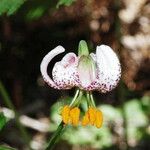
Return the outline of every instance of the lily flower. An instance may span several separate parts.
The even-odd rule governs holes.
[[[49,52],[43,59],[40,67],[43,78],[46,83],[51,87],[57,89],[70,89],[73,87],[78,87],[83,90],[87,91],[91,91],[95,90],[99,91],[103,93],[110,91],[116,87],[121,75],[121,69],[119,60],[116,54],[115,53],[109,46],[105,45],[101,45],[96,47],[96,54],[93,53],[89,54],[82,54],[78,56],[77,57],[75,53],[69,53],[64,56],[61,61],[55,63],[55,64],[52,71],[52,78],[48,75],[47,71],[48,65],[53,58],[59,54],[65,51],[65,50],[62,46],[58,46]]]
[[[121,69],[119,60],[113,49],[106,45],[101,45],[96,47],[96,53],[89,54],[87,45],[85,41],[80,41],[79,45],[78,57],[75,53],[69,53],[64,56],[61,61],[55,63],[52,72],[52,78],[48,75],[47,70],[49,64],[53,58],[59,54],[64,52],[66,50],[62,46],[58,46],[49,52],[43,59],[40,67],[43,78],[46,83],[51,87],[57,89],[70,89],[73,87],[77,87],[86,93],[90,93],[95,90],[100,92],[105,93],[110,91],[116,87],[119,81],[121,74]],[[101,126],[103,121],[103,117],[102,112],[96,109],[93,99],[91,93],[87,98],[88,106],[88,110],[85,114],[81,123],[84,126],[89,124],[94,125],[98,128],[102,127]],[[62,119],[65,124],[69,124],[78,125],[80,118],[80,111],[78,107],[79,102],[76,102],[77,105],[74,106],[70,105],[71,106],[66,105],[62,110]],[[76,97],[73,102],[78,101]]]

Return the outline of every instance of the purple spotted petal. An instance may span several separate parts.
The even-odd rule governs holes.
[[[59,86],[59,88],[64,89],[69,89],[73,87],[73,86],[77,86],[79,81],[78,82],[78,78],[77,69],[78,59],[74,53],[69,53],[65,55],[61,61],[56,63],[54,66],[52,73],[53,79],[57,86]]]
[[[48,65],[53,58],[57,55],[65,51],[65,49],[61,46],[57,46],[57,47],[50,51],[43,59],[40,66],[41,73],[45,82],[50,86],[54,88],[59,89],[59,88],[50,77],[47,72]]]
[[[113,50],[108,46],[104,45],[100,45],[102,46],[97,46],[96,53],[97,66],[98,76],[99,89],[98,90],[105,93],[105,92],[110,91],[114,88],[116,87],[121,75],[121,69],[119,60],[117,56]]]

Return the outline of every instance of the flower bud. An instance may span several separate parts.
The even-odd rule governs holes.
[[[89,54],[87,43],[83,40],[82,39],[79,43],[78,52],[78,56],[82,56],[83,55],[88,56]]]

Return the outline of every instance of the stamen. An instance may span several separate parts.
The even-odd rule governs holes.
[[[90,107],[88,111],[89,117],[89,118],[91,125],[94,125],[94,122],[96,118],[95,119],[96,113],[96,112],[95,108],[91,107]]]
[[[83,116],[82,123],[83,126],[85,126],[89,124],[89,119],[88,114],[85,114],[85,116]]]
[[[81,110],[77,107],[72,108],[67,105],[63,107],[62,112],[62,119],[65,124],[69,124],[69,123],[75,126],[77,126],[79,123],[80,111]]]
[[[70,113],[70,107],[67,105],[63,107],[61,115],[62,115],[62,119],[65,124],[68,124],[69,123]]]
[[[102,126],[103,120],[103,116],[101,111],[96,109],[97,108],[91,107],[90,107],[88,111],[86,113],[82,120],[82,125],[85,126],[89,124],[96,126],[98,128],[100,128]]]
[[[90,107],[83,117],[82,122],[81,121],[82,126],[93,125],[97,127],[98,128],[100,128],[102,126],[103,120],[103,115],[101,111],[96,109],[97,108],[91,107]],[[65,125],[66,124],[73,124],[71,125],[76,126],[78,125],[80,120],[79,121],[80,115],[80,109],[78,107],[74,107],[72,108],[67,105],[63,107],[62,111],[61,115],[62,113],[62,119]]]
[[[99,110],[97,110],[96,113],[96,119],[94,125],[98,128],[100,128],[102,126],[103,120],[103,115],[101,111]]]
[[[75,126],[77,126],[79,123],[80,109],[76,107],[72,109],[71,108],[70,115],[70,123]]]

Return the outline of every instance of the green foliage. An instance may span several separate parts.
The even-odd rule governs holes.
[[[0,116],[0,130],[2,130],[2,129],[5,125],[7,123],[7,119],[6,118],[1,111]]]
[[[38,7],[34,8],[33,8],[30,10],[28,12],[26,16],[26,19],[29,20],[34,20],[38,19],[44,14],[45,10],[45,8],[41,6]]]
[[[135,143],[136,142],[142,138],[143,134],[142,130],[139,129],[144,128],[148,125],[148,119],[145,111],[142,106],[143,100],[145,100],[145,98],[143,98],[142,101],[136,100],[138,99],[133,99],[133,100],[128,102],[124,105],[126,118],[127,118],[126,125],[127,123],[127,130],[128,140],[130,141],[134,139]],[[148,102],[146,106],[150,105],[150,100],[149,98],[149,104]]]
[[[61,99],[57,101],[59,102],[57,102],[50,108],[51,116],[51,120],[55,123],[59,124],[61,121],[61,110],[64,105],[69,105],[70,100],[71,102],[71,97],[67,97],[66,99]]]
[[[0,0],[0,15],[1,15],[5,14],[9,16],[15,13],[24,3],[25,1],[27,5],[25,6],[26,10],[22,7],[25,12],[28,12],[25,15],[28,21],[29,20],[34,20],[40,18],[45,12],[49,10],[49,8],[54,7],[55,7],[56,6],[58,8],[60,5],[70,6],[75,0],[60,0],[58,1],[57,6],[56,5],[56,3],[53,2],[48,0],[43,1],[41,0],[34,0],[30,1],[22,0]],[[26,7],[27,6],[27,8]]]
[[[50,10],[53,6],[55,9],[56,3],[52,2],[54,1],[46,0],[33,0],[31,1],[27,1],[20,11],[21,12],[23,13],[23,18],[24,16],[26,20],[29,21],[36,20],[43,16],[44,14],[49,13]]]
[[[114,107],[106,104],[98,106],[97,105],[98,109],[102,110],[104,117],[104,123],[102,128],[98,129],[92,126],[83,127],[81,126],[76,127],[68,126],[66,130],[62,136],[62,139],[67,141],[69,143],[75,145],[88,145],[92,147],[104,149],[103,148],[111,147],[115,144],[113,140],[118,133],[118,130],[122,130],[124,127],[124,120],[127,124],[126,129],[128,141],[135,141],[135,143],[143,139],[145,133],[148,134],[147,131],[148,123],[148,119],[150,104],[150,98],[148,97],[144,97],[141,99],[133,99],[124,103],[123,106],[118,107]],[[63,104],[59,102],[57,102],[51,107],[51,111],[50,118],[51,118],[53,122],[53,126],[57,127],[58,123],[58,120],[61,121],[60,110],[62,109],[60,109]],[[86,111],[87,108],[86,103],[82,102],[82,110]],[[126,118],[126,120],[123,119]]]
[[[69,6],[76,0],[59,0],[57,4],[57,8],[61,5]]]
[[[0,146],[0,150],[17,150],[15,149],[10,147],[4,146]]]
[[[14,14],[20,7],[25,1],[26,0],[0,0],[0,15],[5,14],[9,15],[7,16]]]

